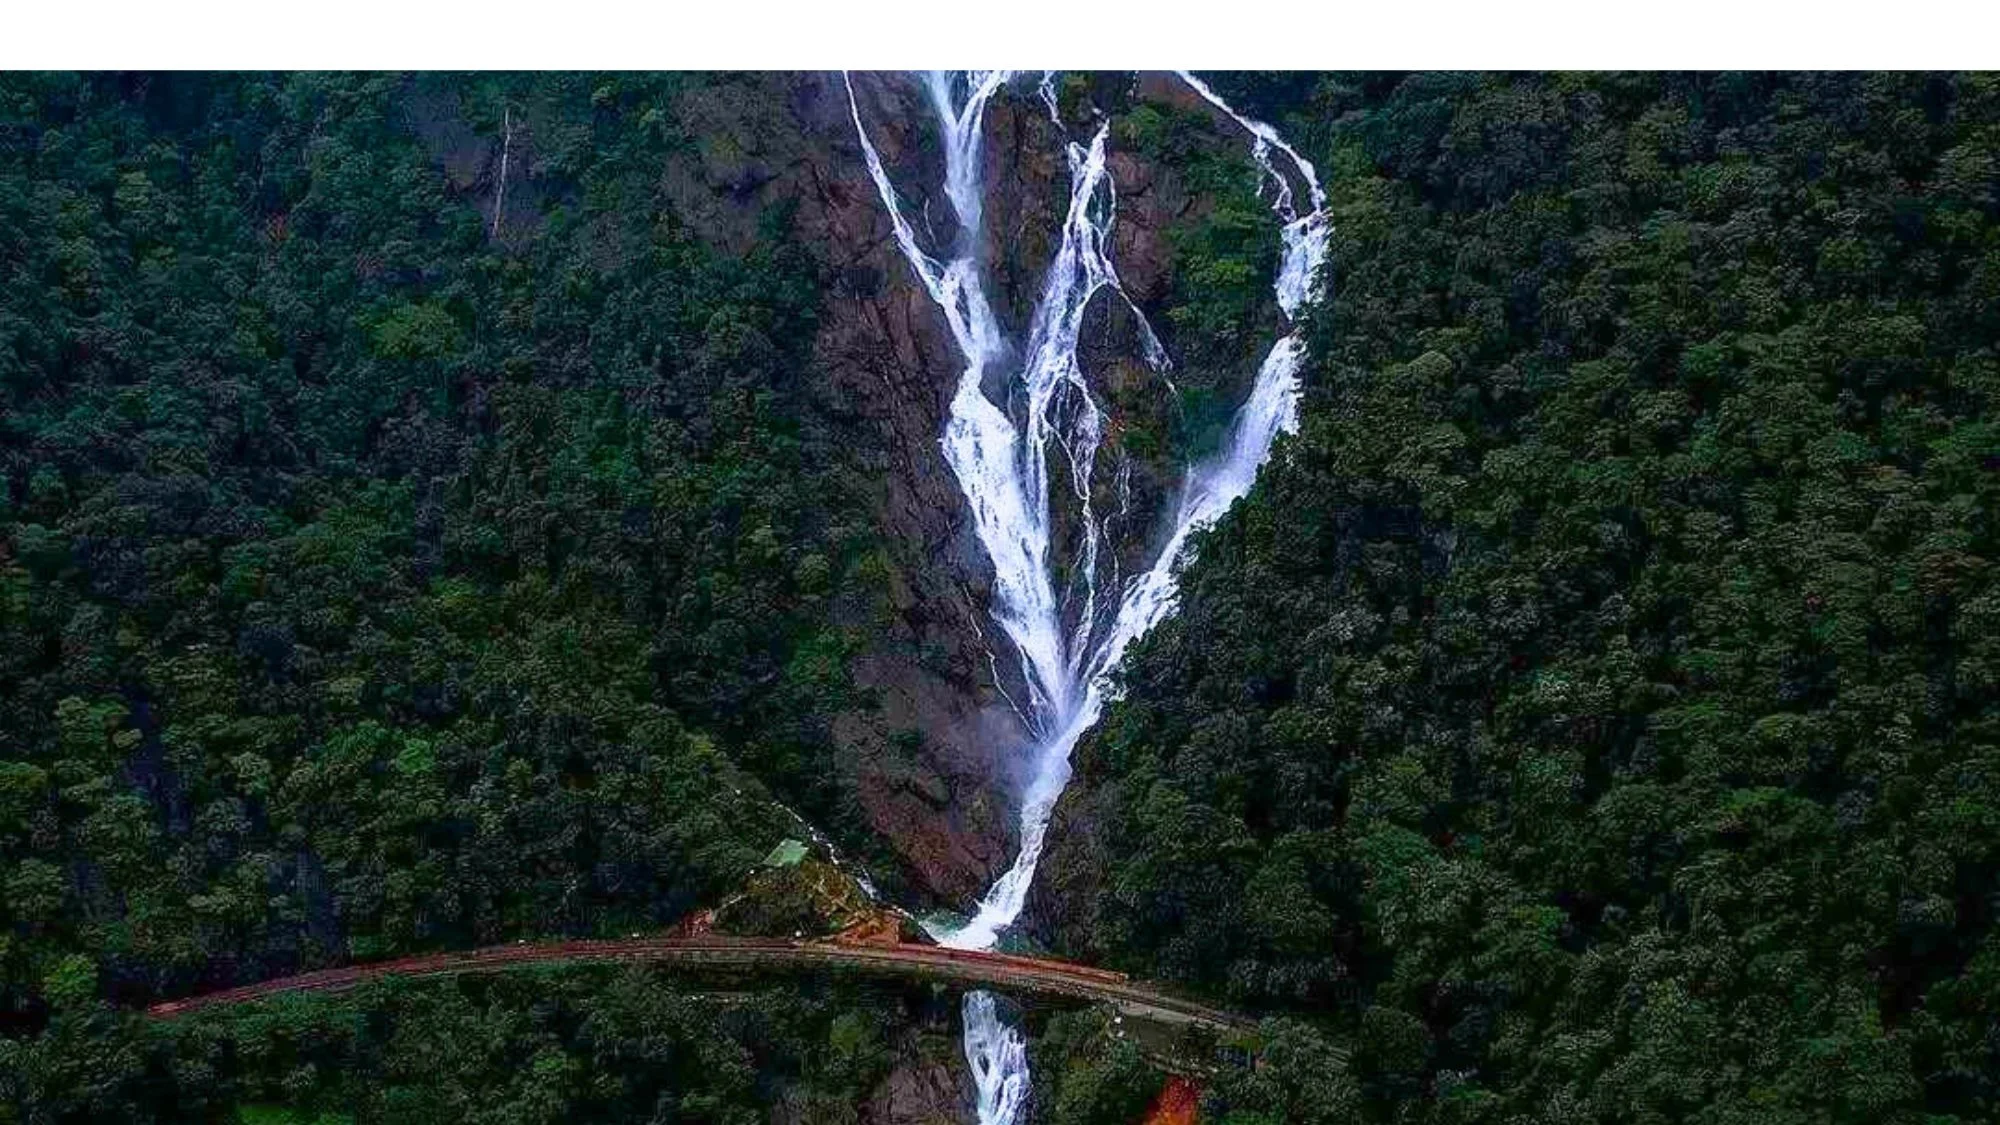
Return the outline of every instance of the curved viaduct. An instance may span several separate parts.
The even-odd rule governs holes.
[[[835,968],[878,975],[915,977],[1008,991],[1057,996],[1105,1004],[1131,1018],[1164,1025],[1240,1031],[1253,1021],[1130,980],[1126,975],[1059,960],[911,944],[875,945],[823,940],[791,940],[706,936],[522,943],[320,970],[156,1004],[146,1011],[157,1019],[289,993],[341,991],[376,979],[492,972],[526,965],[571,963],[654,962],[687,966],[798,969]]]

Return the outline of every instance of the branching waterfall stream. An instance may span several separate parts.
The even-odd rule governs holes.
[[[1088,306],[1105,291],[1132,309],[1147,362],[1163,371],[1169,360],[1136,306],[1126,297],[1110,257],[1117,195],[1107,163],[1108,121],[1100,121],[1087,143],[1065,142],[1070,182],[1061,241],[1046,271],[1025,341],[1016,349],[1002,329],[982,281],[979,243],[983,217],[982,138],[985,108],[1013,79],[1013,71],[930,72],[922,80],[942,134],[945,189],[956,230],[948,245],[923,247],[870,137],[850,78],[847,91],[860,146],[903,254],[946,320],[964,364],[941,442],[994,570],[991,613],[1016,651],[1029,698],[1022,715],[1032,739],[1029,781],[1021,804],[1018,854],[963,927],[936,935],[944,946],[990,949],[1023,909],[1055,803],[1069,780],[1071,749],[1100,716],[1112,672],[1128,647],[1175,607],[1176,571],[1190,536],[1248,492],[1277,435],[1295,426],[1302,343],[1295,331],[1280,338],[1265,356],[1219,455],[1187,470],[1163,545],[1147,570],[1125,579],[1101,575],[1107,517],[1092,510],[1092,487],[1106,419],[1078,363],[1078,344]],[[1182,72],[1187,86],[1249,134],[1266,198],[1282,227],[1282,260],[1273,288],[1286,320],[1294,322],[1308,299],[1327,246],[1325,199],[1312,165],[1266,124],[1241,116],[1201,80]],[[964,1049],[977,1086],[980,1125],[1011,1125],[1023,1110],[1029,1086],[1025,1041],[987,992],[972,992],[963,1003]],[[1060,585],[1050,562],[1056,548],[1050,501],[1052,449],[1061,458],[1078,507],[1078,533]],[[1051,79],[1044,74],[1038,91],[1059,128],[1062,122]],[[1304,185],[1310,206],[1301,212],[1292,181],[1276,162],[1280,156]]]

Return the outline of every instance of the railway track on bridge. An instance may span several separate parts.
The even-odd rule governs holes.
[[[1058,996],[1109,1005],[1130,1017],[1227,1031],[1247,1028],[1253,1021],[1171,994],[1118,973],[1059,960],[913,944],[875,945],[826,940],[702,937],[666,937],[521,943],[330,968],[158,1003],[146,1009],[151,1017],[167,1019],[199,1011],[293,993],[344,991],[378,979],[498,972],[524,966],[572,963],[648,962],[697,967],[766,967],[789,970],[842,969],[878,975],[915,977],[999,990]]]

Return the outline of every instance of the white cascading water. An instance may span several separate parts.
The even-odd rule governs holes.
[[[868,134],[849,82],[850,107],[865,161],[889,215],[898,245],[945,318],[965,363],[941,443],[995,571],[991,612],[1016,649],[1030,697],[1024,718],[1035,740],[1031,777],[1020,813],[1020,852],[963,927],[937,935],[944,946],[990,949],[1022,910],[1044,843],[1050,815],[1069,778],[1071,749],[1099,717],[1113,671],[1129,645],[1174,608],[1176,570],[1189,537],[1248,492],[1277,435],[1295,426],[1302,344],[1296,332],[1281,338],[1267,354],[1223,450],[1212,462],[1190,468],[1167,539],[1149,570],[1107,591],[1113,603],[1099,606],[1098,561],[1106,529],[1092,507],[1092,485],[1105,419],[1077,363],[1078,340],[1090,301],[1104,289],[1126,300],[1109,255],[1117,199],[1106,161],[1107,124],[1100,124],[1088,145],[1066,145],[1071,180],[1067,214],[1017,365],[982,285],[978,248],[982,222],[981,147],[985,107],[1013,75],[1005,71],[927,74],[924,82],[943,133],[946,193],[958,224],[951,246],[923,250]],[[1281,310],[1293,322],[1307,301],[1328,243],[1323,194],[1311,164],[1266,125],[1238,114],[1199,79],[1182,72],[1190,87],[1253,136],[1253,153],[1271,190],[1270,205],[1283,223],[1282,262],[1274,287]],[[972,992],[963,1001],[964,1048],[977,1088],[980,1125],[1012,1125],[1024,1106],[1029,1086],[1025,1044],[987,992]],[[1059,449],[1080,513],[1069,587],[1059,591],[1049,564],[1053,538],[1048,453]],[[1273,149],[1285,155],[1307,188],[1312,209],[1298,214],[1291,182],[1272,162]],[[1142,315],[1133,307],[1147,360],[1161,370],[1167,358]],[[1037,89],[1059,126],[1062,122],[1049,75]],[[1022,405],[1019,425],[1005,407],[1012,400]],[[1003,396],[999,404],[987,395],[990,379]]]

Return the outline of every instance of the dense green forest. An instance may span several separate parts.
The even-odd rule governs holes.
[[[749,1125],[781,1103],[802,1123],[850,1122],[898,1056],[955,1062],[949,998],[800,977],[703,990],[648,968],[539,969],[497,976],[372,984],[350,996],[299,995],[149,1026],[134,1018],[60,1025],[10,1060],[34,1093],[60,1092],[34,1110],[94,1121],[231,1120],[250,1125],[332,1125],[477,1121],[520,1124],[607,1120],[684,1120]]]
[[[1061,892],[1040,915],[1054,949],[1263,1014],[1259,1063],[1215,1075],[1203,1111],[1222,1124],[1587,1122],[1968,1124],[2000,1117],[2000,80],[1981,75],[1503,75],[1219,76],[1235,104],[1275,123],[1317,162],[1332,201],[1328,299],[1311,317],[1303,417],[1244,504],[1201,538],[1177,614],[1133,650],[1120,700],[1081,746],[1041,876]],[[661,108],[714,76],[5,75],[0,77],[0,1122],[189,1119],[268,1121],[854,1120],[893,1068],[959,1067],[950,995],[806,977],[710,990],[657,972],[590,970],[388,985],[161,1024],[130,1013],[147,1000],[334,963],[543,935],[655,931],[732,889],[802,812],[849,843],[869,838],[828,771],[833,715],[858,704],[849,672],[882,589],[871,474],[812,351],[836,278],[778,206],[746,244],[692,228],[662,197],[661,162],[707,143]],[[1165,231],[1175,270],[1153,315],[1181,358],[1187,396],[1141,455],[1204,449],[1271,333],[1269,213],[1196,109],[1121,103],[1115,145],[1176,166],[1207,207]],[[1069,1125],[1136,1121],[1160,1077],[1099,1013],[1031,1011],[1034,1118]],[[531,134],[536,175],[497,196],[486,139]]]
[[[723,250],[686,231],[656,197],[661,154],[686,143],[655,110],[693,77],[11,76],[0,82],[0,877],[0,1022],[33,1029],[68,1002],[135,1000],[341,960],[538,934],[619,932],[668,922],[730,885],[789,829],[771,789],[833,825],[842,815],[824,788],[824,716],[843,699],[846,636],[827,607],[856,577],[868,526],[806,361],[820,296],[818,269],[774,212],[756,246]],[[503,115],[535,125],[538,199],[523,222],[448,177],[450,129],[498,131]]]
[[[1135,651],[1122,701],[1081,749],[1064,819],[1095,841],[1049,861],[1071,916],[1057,936],[1066,951],[1307,1020],[1319,1040],[1352,1048],[1318,1096],[1279,1114],[1215,1092],[1208,1106],[1223,1121],[1975,1122],[2000,1118],[2000,348],[2000,82],[1989,76],[1335,76],[1231,86],[1319,157],[1332,194],[1331,298],[1313,320],[1304,419],[1247,502],[1201,541],[1178,614]]]

